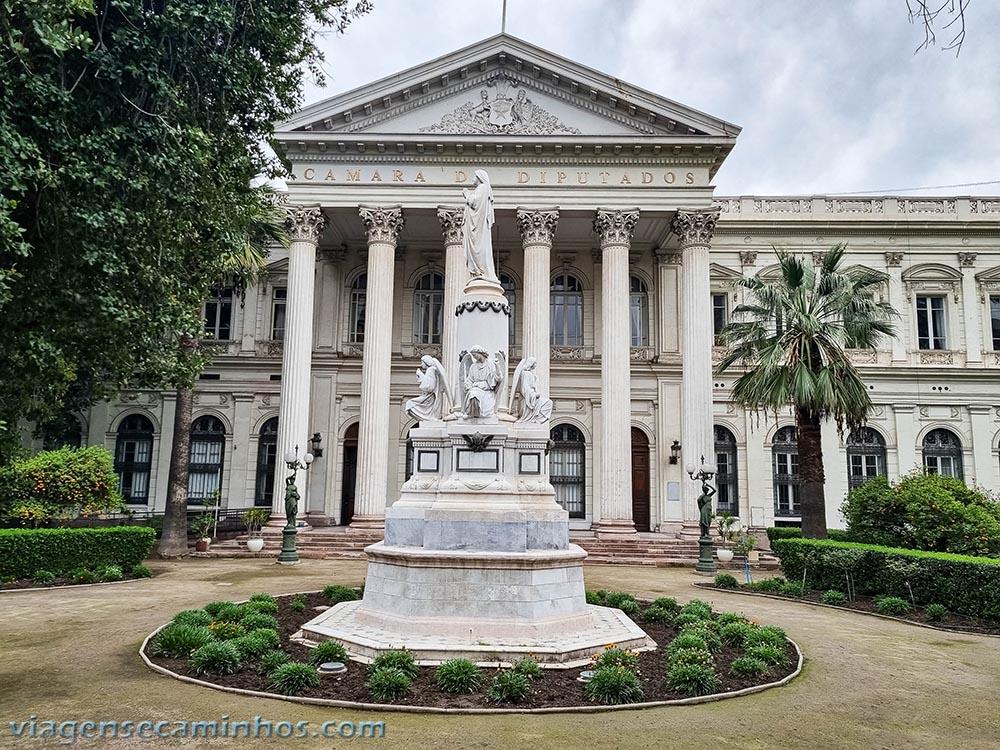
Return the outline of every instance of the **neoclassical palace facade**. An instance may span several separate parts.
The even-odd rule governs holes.
[[[190,460],[192,504],[219,489],[223,507],[273,506],[280,515],[285,452],[311,452],[318,456],[300,483],[308,523],[376,527],[413,467],[404,402],[417,394],[415,372],[423,353],[456,363],[454,308],[468,277],[462,249],[461,193],[479,167],[490,174],[496,201],[494,236],[498,272],[510,303],[511,361],[536,356],[540,381],[553,400],[549,477],[576,530],[681,532],[696,526],[696,486],[684,471],[687,464],[717,464],[720,506],[753,527],[798,520],[798,461],[792,413],[751,414],[729,401],[735,375],[713,376],[714,338],[741,297],[732,281],[746,274],[773,275],[778,247],[819,259],[835,243],[848,242],[849,261],[885,275],[881,293],[900,312],[899,336],[878,349],[852,352],[876,404],[867,428],[845,436],[825,425],[828,522],[841,526],[838,505],[849,487],[881,473],[893,478],[922,467],[997,489],[1000,479],[1000,198],[715,196],[711,180],[737,142],[739,128],[502,34],[417,67],[309,107],[279,128],[279,141],[293,169],[288,184],[290,247],[273,251],[266,279],[242,300],[223,287],[205,304],[206,328],[218,355],[198,381]],[[85,414],[82,441],[114,450],[124,492],[134,509],[164,508],[174,407],[170,392],[129,391]]]

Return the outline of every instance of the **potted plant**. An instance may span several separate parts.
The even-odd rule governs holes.
[[[190,523],[190,531],[196,538],[195,550],[199,552],[208,552],[211,541],[211,537],[210,533],[213,523],[213,517],[211,513],[201,513],[194,517]]]
[[[260,507],[256,507],[248,510],[240,517],[247,529],[248,537],[246,543],[247,549],[251,552],[256,553],[260,552],[264,546],[264,541],[262,537],[261,532],[264,523],[268,521],[270,513],[268,509]]]
[[[724,512],[717,517],[717,529],[720,540],[720,547],[716,550],[716,554],[720,562],[729,562],[734,558],[734,553],[732,547],[736,540],[737,531],[734,527],[737,519],[730,513]]]

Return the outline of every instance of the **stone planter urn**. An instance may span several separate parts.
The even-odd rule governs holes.
[[[259,537],[255,538],[251,538],[247,539],[246,544],[248,551],[255,553],[259,553],[263,549],[264,545],[264,539]]]
[[[729,562],[733,560],[734,554],[732,550],[724,547],[721,547],[716,550],[717,559],[721,562]]]

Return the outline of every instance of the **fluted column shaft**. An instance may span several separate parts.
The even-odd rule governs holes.
[[[464,211],[461,207],[439,206],[437,213],[444,237],[445,251],[445,273],[444,306],[442,339],[442,361],[451,379],[452,393],[456,392],[458,372],[457,321],[455,311],[469,276],[464,250],[463,238]]]
[[[358,208],[367,231],[368,248],[366,310],[367,325],[364,340],[355,513],[351,526],[355,528],[380,528],[384,526],[384,517],[388,499],[388,457],[390,437],[389,398],[391,375],[392,309],[396,242],[403,223],[402,207],[363,206]]]
[[[631,458],[630,330],[629,307],[630,303],[629,254],[631,239],[639,213],[638,209],[628,211],[599,209],[594,224],[595,231],[599,234],[602,257],[602,320],[601,324],[602,352],[601,356],[602,398],[600,518],[596,528],[598,534],[635,534],[635,527],[632,518]]]
[[[284,493],[286,472],[284,466],[283,457],[298,450],[300,458],[306,453],[310,434],[309,425],[316,253],[318,241],[325,219],[319,206],[288,206],[286,222],[290,238],[287,285],[286,327],[283,348],[278,436],[277,468],[271,518],[285,516]],[[300,495],[299,509],[304,513],[306,506],[307,485],[303,470],[296,472],[295,482]]]
[[[520,301],[523,318],[522,358],[535,357],[537,364],[536,369],[539,391],[546,396],[550,396],[550,289],[551,249],[559,217],[558,208],[542,209],[518,208],[517,221],[522,238],[524,257],[524,286]]]
[[[705,464],[715,464],[713,429],[713,379],[712,356],[713,335],[711,307],[709,256],[711,240],[718,217],[718,209],[700,211],[678,210],[672,224],[673,231],[678,236],[682,259],[683,318],[682,341],[682,433],[681,438],[684,464],[700,468],[703,455]],[[682,492],[684,520],[693,520],[698,518],[696,499],[700,492],[700,484],[685,477]]]

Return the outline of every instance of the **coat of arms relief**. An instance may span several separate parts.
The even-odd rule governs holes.
[[[519,83],[502,74],[489,80],[479,94],[479,99],[462,105],[433,125],[421,128],[421,132],[460,134],[503,134],[526,135],[580,134],[581,130],[567,125],[528,98],[526,90],[520,87]],[[518,89],[513,95],[512,89]]]

